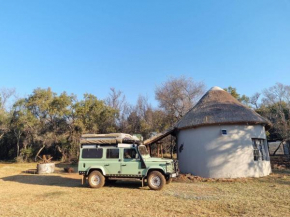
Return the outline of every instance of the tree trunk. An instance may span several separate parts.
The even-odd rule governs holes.
[[[151,155],[151,150],[150,145],[146,146],[147,149],[149,154]]]
[[[171,159],[173,159],[173,140],[171,135],[171,140],[170,151]]]
[[[36,155],[34,160],[35,160],[36,163],[38,157],[41,152],[45,147],[45,145],[43,145],[39,150]]]
[[[17,139],[17,158],[19,156],[20,152],[20,140],[22,133],[18,132],[15,130],[14,131],[15,136]]]
[[[275,156],[276,153],[284,142],[284,140],[282,140],[280,144],[278,146],[274,152],[272,156]]]
[[[17,140],[17,158],[19,155],[20,149],[19,144],[19,140]]]
[[[17,158],[20,154],[20,139],[21,135],[18,135],[17,140]]]
[[[66,161],[67,157],[65,153],[66,152],[62,150],[58,144],[57,147],[58,151],[62,154],[62,161]]]
[[[157,157],[159,157],[160,150],[159,145],[158,143],[157,145]]]
[[[1,140],[5,133],[2,133],[0,136],[0,140]]]

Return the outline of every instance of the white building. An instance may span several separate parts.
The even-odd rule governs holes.
[[[175,129],[177,138],[179,167],[182,173],[190,173],[201,177],[222,178],[253,177],[259,177],[271,174],[271,168],[269,154],[265,132],[265,127],[271,123],[251,109],[242,104],[227,92],[218,87],[214,87],[206,93],[194,107],[176,124]]]

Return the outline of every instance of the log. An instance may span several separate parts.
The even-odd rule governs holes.
[[[55,163],[44,163],[40,164],[37,164],[37,173],[40,174],[46,174],[53,173],[55,169]]]
[[[37,157],[39,157],[39,155],[41,152],[45,147],[45,145],[43,145],[39,150],[36,155],[35,158],[35,163],[37,161]]]

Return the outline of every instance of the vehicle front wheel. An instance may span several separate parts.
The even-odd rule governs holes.
[[[94,171],[90,173],[88,178],[89,186],[92,188],[100,188],[104,186],[105,182],[105,178],[102,174],[102,173],[98,171]]]
[[[161,190],[164,186],[166,182],[166,180],[164,176],[161,172],[157,171],[153,171],[152,173],[151,171],[147,179],[148,185],[150,189],[155,190]]]

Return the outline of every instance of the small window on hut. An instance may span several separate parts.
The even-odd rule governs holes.
[[[221,133],[223,136],[227,135],[227,130],[226,129],[222,129],[221,132]]]
[[[264,139],[252,139],[253,151],[254,161],[261,161],[268,160],[268,151],[267,151],[268,149],[266,148],[266,144]]]

